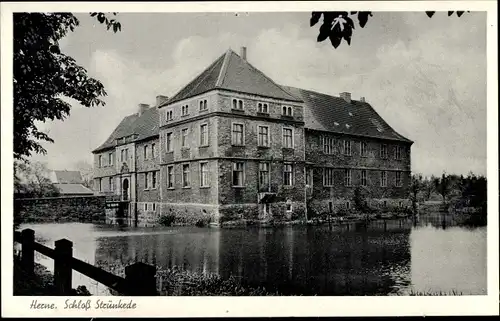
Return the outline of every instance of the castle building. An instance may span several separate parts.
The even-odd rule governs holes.
[[[342,93],[337,97],[298,88],[279,85],[249,63],[243,46],[239,55],[230,49],[172,97],[158,96],[155,107],[140,104],[138,113],[125,117],[105,142],[94,151],[95,185],[100,193],[109,194],[129,203],[129,222],[140,225],[154,225],[162,215],[174,215],[177,223],[192,224],[199,220],[221,222],[240,219],[261,220],[283,220],[308,219],[318,214],[353,208],[354,190],[359,187],[369,202],[375,206],[406,207],[411,169],[410,157],[412,141],[400,135],[388,125],[365,99],[353,100],[350,93]]]

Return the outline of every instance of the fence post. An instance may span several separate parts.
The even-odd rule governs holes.
[[[34,250],[35,234],[34,230],[30,229],[24,229],[21,233],[21,242],[22,246],[21,251],[22,266],[26,273],[30,275],[34,275]]]
[[[55,241],[54,273],[54,284],[58,295],[71,295],[72,287],[72,270],[71,263],[73,252],[73,243],[66,239],[62,239]]]
[[[138,262],[125,267],[125,272],[127,283],[129,291],[128,295],[141,296],[153,296],[157,295],[156,282],[156,266],[146,264],[141,262]]]

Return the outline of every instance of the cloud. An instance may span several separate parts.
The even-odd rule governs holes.
[[[485,38],[476,37],[484,32],[478,25],[483,20],[471,15],[469,20],[429,19],[424,15],[408,14],[402,20],[401,31],[390,35],[391,30],[383,24],[373,25],[373,29],[356,30],[352,45],[348,46],[344,43],[336,50],[327,43],[316,43],[316,31],[312,29],[305,32],[292,23],[258,31],[252,36],[242,36],[230,31],[207,36],[192,35],[173,42],[170,51],[154,53],[161,61],[153,68],[128,57],[126,53],[118,50],[96,50],[90,57],[89,73],[103,82],[107,91],[106,107],[89,109],[76,106],[67,121],[47,124],[57,143],[48,145],[51,166],[68,167],[73,159],[66,160],[58,155],[73,155],[74,160],[91,158],[91,150],[103,142],[123,117],[135,112],[137,104],[142,102],[154,104],[155,95],[162,94],[171,96],[229,48],[236,50],[241,46],[247,46],[249,62],[280,84],[295,86],[336,95],[343,91],[350,91],[355,99],[364,96],[385,119],[400,133],[415,141],[412,151],[412,169],[425,174],[439,174],[443,171],[462,173],[472,171],[485,174],[486,170],[486,68]],[[379,34],[373,34],[368,30],[378,30]],[[425,23],[427,28],[418,27]]]
[[[486,174],[486,57],[485,46],[475,48],[466,39],[474,34],[467,23],[454,23],[452,28],[442,28],[441,33],[433,29],[420,29],[419,35],[403,41],[396,39],[391,43],[377,45],[374,49],[375,55],[368,55],[344,44],[335,50],[329,45],[319,47],[314,38],[297,38],[298,31],[291,26],[285,30],[264,30],[255,41],[253,58],[261,69],[279,83],[311,89],[336,95],[343,91],[350,91],[355,98],[363,95],[396,131],[415,141],[412,151],[412,170],[426,174],[439,174],[444,171],[462,173],[471,171]],[[277,55],[269,54],[269,46]]]

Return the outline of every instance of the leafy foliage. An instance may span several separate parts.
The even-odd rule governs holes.
[[[163,226],[172,226],[172,225],[175,221],[176,217],[174,216],[176,215],[170,214],[166,215],[162,215],[158,220],[158,223]]]
[[[317,38],[317,42],[322,42],[328,38],[334,48],[338,48],[343,39],[349,46],[351,43],[352,37],[355,26],[354,20],[357,20],[360,27],[363,28],[367,25],[369,18],[373,16],[372,11],[352,11],[350,12],[344,11],[330,12],[312,12],[310,20],[310,26],[313,27],[320,21],[321,17],[323,17],[322,23],[319,28],[319,33]],[[430,18],[435,14],[435,11],[426,11],[427,16]],[[460,17],[463,15],[464,11],[456,11],[456,16]],[[451,16],[455,11],[448,11],[448,16]]]
[[[48,178],[49,174],[46,164],[39,162],[28,163],[19,161],[14,162],[14,189],[15,197],[33,198],[42,197],[55,197],[60,195],[60,192]]]
[[[443,173],[441,178],[434,178],[433,182],[436,190],[442,197],[443,198],[443,202],[446,202],[446,198],[449,194],[451,185],[451,181],[450,177]]]
[[[13,81],[14,93],[14,157],[19,160],[28,157],[33,153],[47,153],[39,141],[54,142],[49,136],[37,128],[36,122],[44,122],[48,120],[64,120],[70,113],[71,105],[62,98],[72,98],[85,107],[105,105],[101,99],[106,93],[103,86],[99,81],[88,76],[86,69],[78,65],[73,58],[61,52],[59,42],[68,32],[73,31],[79,26],[79,21],[72,13],[15,13],[13,17],[14,25]],[[105,23],[108,29],[112,28],[116,32],[121,30],[121,25],[114,19],[109,20],[104,13],[92,13],[100,23]]]

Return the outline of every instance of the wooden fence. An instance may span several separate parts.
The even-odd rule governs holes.
[[[24,271],[28,274],[34,275],[35,251],[40,253],[54,260],[54,284],[56,291],[56,295],[71,295],[72,289],[72,271],[74,270],[116,291],[122,295],[133,296],[152,296],[157,295],[156,282],[156,267],[140,262],[125,267],[125,278],[113,274],[73,257],[73,243],[66,239],[62,239],[55,241],[55,248],[53,249],[39,243],[35,242],[35,232],[31,229],[25,229],[20,232],[16,231],[14,235],[14,241],[21,243],[21,264]]]

